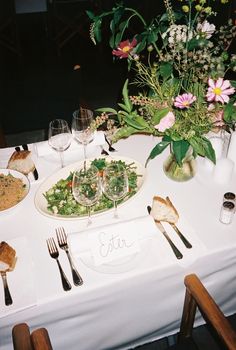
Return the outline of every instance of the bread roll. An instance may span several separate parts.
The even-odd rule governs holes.
[[[158,221],[164,221],[175,224],[178,220],[179,216],[177,211],[167,196],[166,200],[161,197],[157,196],[154,196],[153,199],[152,208],[150,213],[155,220]]]
[[[31,158],[31,152],[27,150],[23,150],[19,151],[15,151],[10,158],[8,164],[7,168],[10,169],[16,170],[26,175],[33,171],[35,168],[35,166]]]
[[[16,260],[16,251],[9,245],[5,242],[4,241],[0,243],[0,271],[12,270],[14,268]]]

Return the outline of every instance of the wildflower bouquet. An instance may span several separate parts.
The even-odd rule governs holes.
[[[101,108],[102,116],[113,120],[113,129],[116,124],[116,130],[113,134],[113,141],[138,133],[152,134],[161,138],[149,155],[148,160],[152,159],[162,152],[166,147],[171,146],[171,150],[180,166],[188,151],[191,147],[195,158],[198,155],[208,158],[215,163],[215,152],[209,140],[206,136],[208,132],[220,127],[233,128],[236,121],[236,99],[235,92],[236,82],[229,80],[225,77],[229,70],[236,72],[236,55],[227,53],[236,34],[236,29],[231,19],[217,30],[214,20],[217,14],[211,5],[215,0],[180,0],[178,9],[172,9],[171,0],[164,0],[165,12],[154,17],[149,24],[136,9],[127,7],[122,4],[118,4],[110,11],[97,15],[91,12],[87,12],[92,22],[90,33],[91,38],[94,43],[101,42],[101,30],[104,18],[111,17],[110,26],[111,33],[110,44],[114,58],[127,59],[128,69],[134,69],[135,77],[132,82],[140,90],[136,96],[129,96],[129,83],[127,79],[123,88],[123,100],[118,110],[111,108]],[[141,23],[142,30],[131,38],[127,38],[131,23],[135,19]],[[221,0],[222,7],[228,0]]]

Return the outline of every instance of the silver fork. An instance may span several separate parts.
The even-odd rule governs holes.
[[[76,269],[74,265],[73,261],[70,254],[68,245],[67,240],[67,236],[63,227],[61,227],[56,229],[56,233],[59,246],[61,249],[65,250],[66,253],[68,258],[71,269],[73,280],[73,281],[76,286],[81,285],[83,284],[83,280],[79,273]]]
[[[50,238],[48,239],[47,240],[47,245],[50,256],[54,259],[55,259],[58,265],[59,270],[61,278],[63,289],[66,291],[70,290],[72,287],[65,274],[62,268],[58,259],[59,255],[59,254],[54,238]]]

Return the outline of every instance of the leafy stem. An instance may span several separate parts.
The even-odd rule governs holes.
[[[141,21],[146,28],[147,24],[146,22],[140,13],[134,9],[130,8],[125,8],[126,11],[129,11],[134,13],[134,15],[136,15]]]

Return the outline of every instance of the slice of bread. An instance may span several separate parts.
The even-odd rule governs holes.
[[[5,242],[3,240],[0,244],[0,271],[2,271],[13,270],[15,266],[16,260],[16,251],[9,245]]]
[[[179,217],[177,210],[175,208],[168,197],[164,200],[163,198],[158,196],[154,196],[153,199],[152,208],[150,213],[154,219],[154,220],[159,221],[164,221],[175,224],[178,221]]]
[[[27,150],[23,150],[19,151],[15,151],[11,156],[8,162],[8,164],[7,168],[9,169],[16,170],[26,175],[33,171],[35,168],[34,162],[32,160],[31,156],[31,152]]]

